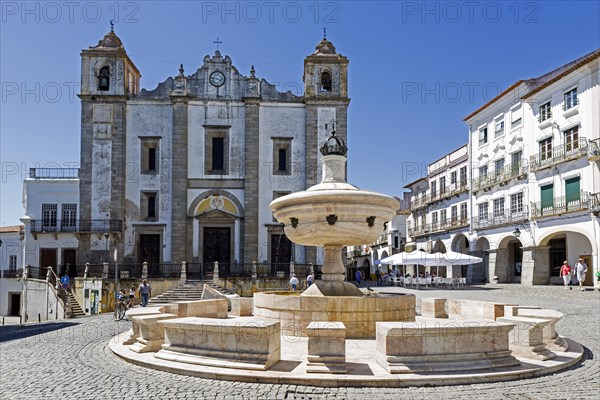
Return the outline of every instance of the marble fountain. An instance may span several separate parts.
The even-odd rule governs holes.
[[[346,144],[333,133],[322,147],[322,181],[305,191],[275,199],[270,206],[276,219],[285,225],[285,235],[296,244],[324,247],[323,276],[303,292],[271,292],[255,293],[253,298],[225,298],[207,288],[202,300],[129,310],[133,330],[116,337],[109,345],[113,352],[127,361],[150,368],[206,378],[252,382],[331,386],[386,386],[390,387],[461,384],[521,379],[555,372],[577,363],[583,355],[583,346],[558,334],[555,328],[562,315],[556,311],[512,304],[436,298],[423,298],[418,316],[414,294],[366,294],[350,282],[345,282],[341,251],[344,246],[372,243],[379,237],[399,206],[393,197],[361,190],[345,182]]]

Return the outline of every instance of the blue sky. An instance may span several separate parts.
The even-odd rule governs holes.
[[[1,178],[0,225],[18,224],[22,214],[22,182],[30,167],[72,167],[79,162],[80,105],[77,96],[80,74],[80,50],[95,44],[110,29],[109,20],[116,20],[115,29],[142,75],[141,88],[153,89],[168,77],[177,75],[180,62],[190,74],[202,65],[202,57],[215,51],[215,38],[221,39],[220,52],[229,55],[242,74],[247,75],[254,64],[257,76],[292,91],[302,87],[303,60],[321,39],[324,25],[338,52],[350,58],[349,73],[349,181],[359,187],[399,196],[404,185],[426,174],[426,164],[467,142],[467,128],[462,119],[518,79],[533,78],[600,47],[600,6],[598,1],[451,1],[445,2],[401,1],[270,1],[231,2],[211,1],[122,1],[42,2],[2,1],[1,5],[0,46],[0,136]]]

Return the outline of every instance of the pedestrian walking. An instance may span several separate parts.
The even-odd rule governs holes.
[[[292,288],[293,292],[294,291],[296,290],[299,283],[299,281],[295,274],[293,274],[290,280],[290,284]]]
[[[587,271],[587,265],[583,259],[581,258],[580,258],[575,266],[575,270],[578,282],[579,282],[580,291],[584,291],[583,284],[585,280],[586,275]]]
[[[565,289],[569,289],[569,285],[571,277],[571,267],[569,266],[567,261],[564,261],[563,265],[561,267],[559,275],[563,278],[564,285]]]
[[[138,290],[140,295],[141,301],[141,305],[142,307],[146,307],[148,303],[148,300],[151,295],[151,287],[148,283],[146,279],[144,279],[142,284],[139,286]]]
[[[129,299],[128,308],[133,308],[134,306],[134,301],[135,295],[136,289],[135,291],[135,286],[132,286],[129,291]]]
[[[311,286],[313,282],[313,278],[312,274],[309,273],[306,279],[307,281],[307,288]]]
[[[376,271],[377,277],[377,286],[381,287],[383,284],[383,274],[381,269],[382,268],[378,266]]]
[[[360,287],[362,276],[362,274],[360,270],[357,270],[355,276],[356,283],[357,287]]]

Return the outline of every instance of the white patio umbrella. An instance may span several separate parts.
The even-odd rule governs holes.
[[[449,251],[443,254],[443,259],[452,265],[466,265],[480,263],[484,260],[482,258],[466,254],[459,253],[457,252]]]

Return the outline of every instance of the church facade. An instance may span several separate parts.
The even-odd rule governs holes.
[[[140,71],[128,56],[121,40],[112,30],[96,45],[81,52],[81,160],[79,174],[79,220],[103,221],[110,237],[94,232],[79,234],[78,262],[102,262],[109,247],[111,257],[122,263],[215,262],[226,263],[319,263],[320,257],[317,249],[293,245],[285,236],[281,225],[275,221],[268,206],[273,199],[289,193],[304,190],[320,180],[319,144],[324,141],[335,125],[338,137],[347,139],[347,109],[349,104],[347,80],[348,59],[337,52],[333,44],[324,38],[304,61],[304,96],[278,90],[266,80],[257,77],[253,67],[245,77],[234,65],[229,56],[222,56],[218,50],[211,56],[207,55],[198,69],[189,75],[181,68],[176,76],[168,78],[153,90],[140,90]]]

